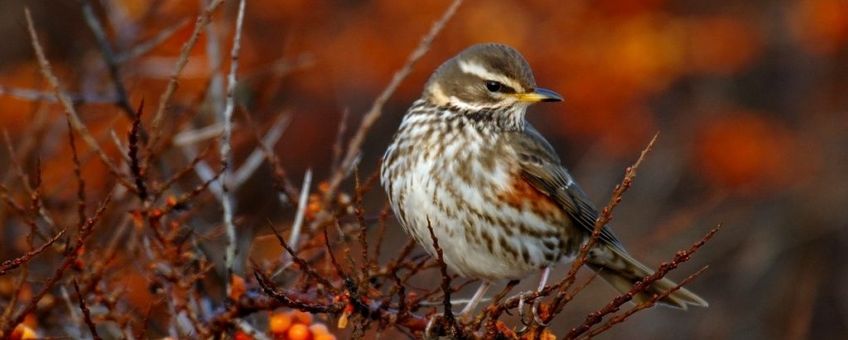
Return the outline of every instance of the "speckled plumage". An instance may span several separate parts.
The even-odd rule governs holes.
[[[561,163],[553,148],[525,119],[526,108],[533,102],[562,99],[552,92],[537,88],[530,67],[517,51],[504,45],[484,44],[473,46],[443,64],[429,80],[422,95],[409,109],[384,157],[381,170],[381,180],[395,214],[406,232],[430,253],[434,253],[428,223],[441,243],[447,267],[463,276],[491,281],[503,279],[520,279],[534,271],[551,266],[574,255],[591,233],[598,212]],[[612,232],[605,227],[598,245],[590,252],[589,265],[620,290],[627,290],[634,282],[651,273],[650,269],[632,259]],[[687,304],[706,305],[705,301],[683,288],[669,297],[664,303],[684,308]],[[675,286],[670,280],[661,280],[648,293],[658,292]],[[636,296],[637,301],[648,296]]]

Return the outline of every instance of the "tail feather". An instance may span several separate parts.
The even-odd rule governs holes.
[[[641,280],[645,277],[655,272],[633,258],[623,250],[608,246],[599,246],[591,251],[588,258],[587,265],[594,270],[617,290],[622,293],[628,292],[636,282]],[[681,288],[658,302],[665,305],[686,310],[689,305],[700,307],[708,307],[708,303],[696,294],[684,288]],[[650,300],[654,294],[661,294],[674,288],[678,284],[667,278],[664,278],[655,282],[645,291],[633,297],[634,302],[639,303]]]

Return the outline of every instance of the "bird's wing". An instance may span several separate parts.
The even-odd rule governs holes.
[[[523,132],[517,132],[510,135],[510,143],[518,155],[522,174],[528,183],[557,202],[577,226],[585,232],[591,234],[598,216],[598,212],[583,190],[575,182],[566,169],[562,166],[559,158],[553,148],[535,128],[527,124]],[[624,251],[622,244],[609,228],[605,226],[601,231],[600,240]]]

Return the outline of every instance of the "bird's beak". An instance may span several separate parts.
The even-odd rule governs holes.
[[[555,92],[551,90],[543,88],[534,88],[533,92],[521,93],[516,95],[519,101],[524,102],[532,103],[543,102],[554,102],[563,101],[563,97]]]

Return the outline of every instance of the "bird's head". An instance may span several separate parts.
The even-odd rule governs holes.
[[[563,100],[561,96],[553,91],[537,87],[531,68],[522,55],[513,48],[505,45],[489,43],[473,45],[441,65],[430,78],[424,90],[424,98],[434,104],[441,106],[448,106],[460,109],[465,112],[492,112],[512,115],[514,119],[523,119],[527,107],[532,103]]]

